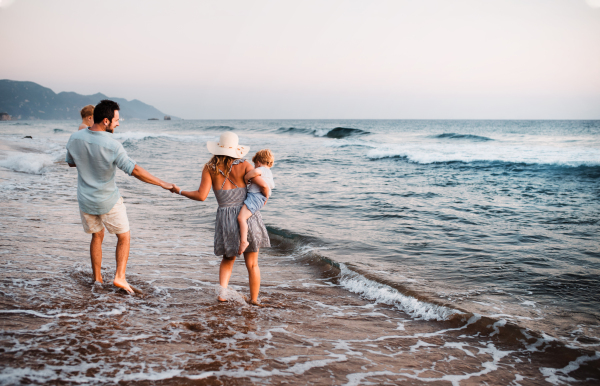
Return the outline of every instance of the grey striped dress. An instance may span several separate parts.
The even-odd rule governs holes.
[[[219,205],[217,210],[216,219],[214,241],[214,254],[218,256],[231,257],[236,256],[240,245],[240,231],[237,217],[244,203],[247,191],[246,187],[226,190],[213,190]],[[265,226],[263,222],[260,210],[257,210],[248,220],[248,239],[249,245],[245,252],[255,252],[264,247],[270,247],[270,240]]]

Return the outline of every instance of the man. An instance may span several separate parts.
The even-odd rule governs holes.
[[[119,123],[119,106],[115,101],[103,100],[93,109],[93,126],[72,134],[67,144],[66,161],[70,167],[77,167],[78,177],[78,200],[83,227],[85,232],[92,235],[90,251],[94,282],[103,283],[101,274],[102,252],[102,244],[105,226],[109,233],[117,235],[116,259],[117,267],[113,284],[131,294],[135,292],[125,279],[126,266],[130,247],[130,229],[125,207],[114,179],[116,167],[144,182],[160,186],[166,189],[171,189],[172,185],[164,182],[149,173],[128,157],[121,143],[112,138],[112,134]]]

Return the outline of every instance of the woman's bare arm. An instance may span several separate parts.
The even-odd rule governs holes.
[[[181,191],[181,195],[193,200],[200,201],[204,201],[207,197],[210,190],[212,186],[212,177],[210,173],[206,167],[202,171],[202,176],[200,185],[197,191]],[[177,185],[173,184],[173,189],[170,191],[174,193],[179,193],[180,189]]]

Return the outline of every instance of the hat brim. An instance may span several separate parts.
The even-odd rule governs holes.
[[[239,145],[236,147],[228,147],[230,148],[221,147],[218,143],[213,141],[207,141],[207,147],[208,151],[214,155],[223,155],[238,159],[243,157],[249,152],[250,148],[249,146],[243,146]]]

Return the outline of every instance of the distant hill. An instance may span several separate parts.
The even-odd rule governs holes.
[[[50,89],[33,82],[6,80],[0,80],[0,113],[5,112],[12,116],[12,120],[19,119],[72,119],[77,120],[81,119],[79,112],[82,107],[89,104],[96,105],[101,99],[110,99],[120,104],[120,117],[127,119],[142,119],[157,118],[162,120],[165,114],[153,107],[135,99],[130,101],[122,98],[109,97],[100,93],[92,95],[82,95],[72,92],[61,92],[57,94]]]

